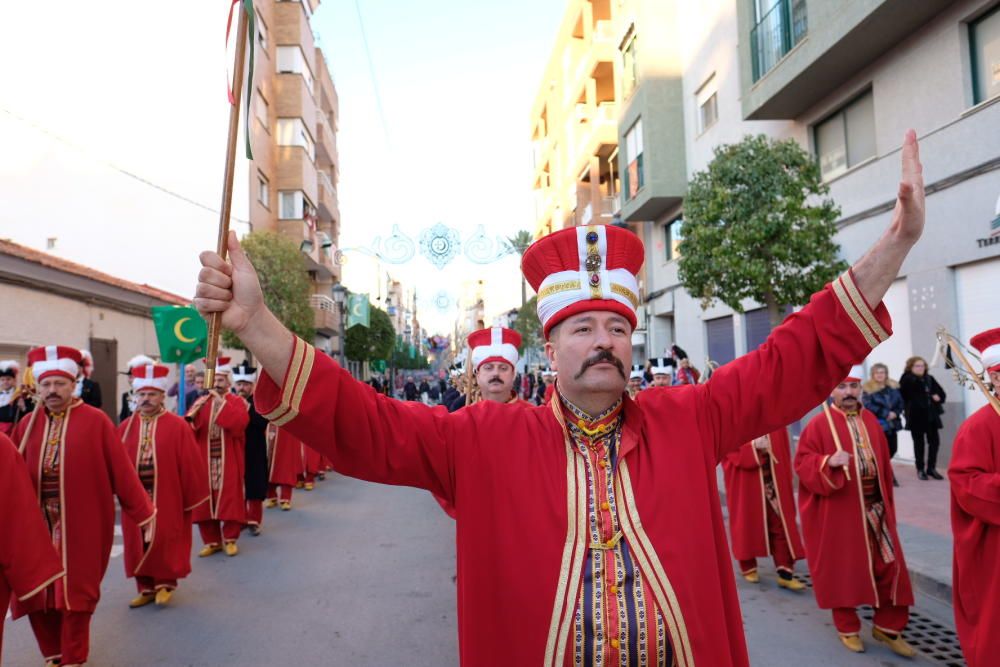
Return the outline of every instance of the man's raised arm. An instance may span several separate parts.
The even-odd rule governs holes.
[[[845,377],[850,366],[859,363],[878,345],[891,335],[891,320],[881,300],[896,277],[907,254],[921,236],[925,223],[924,188],[916,134],[911,130],[906,133],[901,153],[902,172],[897,201],[891,223],[881,238],[850,270],[812,298],[809,305],[777,327],[759,349],[721,368],[704,387],[707,427],[713,434],[717,461],[729,451],[754,438],[799,419],[828,396],[831,389]]]
[[[258,410],[273,423],[284,428],[306,444],[328,456],[338,472],[371,481],[425,488],[453,503],[452,430],[469,420],[465,417],[448,417],[446,412],[411,403],[403,403],[375,393],[370,387],[358,382],[326,355],[316,353],[312,346],[293,335],[265,306],[257,274],[232,231],[227,242],[231,264],[213,252],[203,252],[194,305],[205,317],[221,312],[222,326],[236,334],[264,369],[256,393]]]

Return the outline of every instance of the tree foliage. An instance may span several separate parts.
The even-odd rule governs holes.
[[[518,314],[513,327],[522,337],[522,344],[519,352],[523,353],[525,349],[530,348],[541,347],[544,343],[542,336],[542,329],[540,321],[537,315],[537,295],[527,300],[523,306],[518,310]]]
[[[828,187],[822,183],[819,166],[794,140],[774,141],[764,135],[746,136],[740,143],[719,146],[706,170],[695,174],[688,187],[679,253],[679,278],[691,295],[701,298],[704,308],[719,300],[737,312],[743,312],[741,302],[749,298],[767,306],[773,328],[780,322],[784,305],[800,305],[847,267],[838,257],[839,247],[834,240],[839,209],[828,197]]]
[[[307,274],[299,248],[289,239],[277,233],[268,231],[255,231],[243,238],[241,243],[254,266],[259,277],[265,303],[278,319],[296,335],[311,342],[315,336],[314,315],[309,300],[311,289]],[[233,348],[245,349],[242,342],[228,330],[223,337],[223,345]]]
[[[369,322],[370,326],[366,328],[360,325],[354,326],[346,330],[346,342],[345,353],[347,358],[356,361],[389,360],[395,343],[395,333],[389,315],[383,310],[376,308],[371,308]]]

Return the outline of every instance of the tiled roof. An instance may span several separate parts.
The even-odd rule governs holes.
[[[0,254],[4,254],[60,271],[83,277],[149,297],[160,300],[169,304],[182,305],[190,304],[191,300],[146,284],[139,284],[101,272],[92,268],[66,260],[50,254],[15,243],[7,239],[0,239]]]

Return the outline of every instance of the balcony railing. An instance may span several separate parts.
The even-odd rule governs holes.
[[[761,18],[751,32],[751,40],[753,77],[754,83],[766,74],[807,34],[807,13],[805,0],[777,0],[773,7]]]
[[[322,333],[328,336],[336,335],[339,331],[339,313],[336,304],[333,299],[327,296],[314,294],[310,296],[310,305],[314,313],[314,327]]]

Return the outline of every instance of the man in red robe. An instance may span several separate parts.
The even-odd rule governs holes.
[[[292,507],[291,503],[293,492],[299,477],[303,473],[304,467],[303,453],[305,446],[287,430],[281,429],[269,424],[267,433],[269,469],[267,506],[272,507],[279,505],[283,511],[289,511]]]
[[[733,556],[738,560],[743,578],[752,583],[759,583],[756,557],[772,556],[777,573],[779,587],[794,591],[804,590],[805,585],[793,578],[794,563],[805,556],[796,520],[795,502],[792,483],[792,461],[787,430],[783,427],[767,435],[759,437],[727,455],[723,460],[723,467]]]
[[[60,554],[67,571],[41,594],[13,605],[15,618],[27,613],[44,659],[66,666],[85,664],[89,653],[89,624],[100,597],[100,585],[109,561],[113,539],[116,496],[124,515],[143,528],[153,520],[155,511],[108,416],[73,396],[82,358],[79,350],[61,345],[34,348],[28,354],[41,401],[29,418],[21,421],[15,432],[15,440],[25,458],[53,545]]]
[[[308,491],[313,491],[315,484],[316,477],[321,473],[322,460],[322,456],[320,452],[303,444],[300,448],[301,459],[302,465],[296,487]]]
[[[456,509],[460,659],[465,666],[603,664],[744,666],[748,664],[742,621],[717,494],[715,467],[730,450],[798,418],[823,399],[850,368],[890,335],[888,312],[879,303],[923,229],[923,190],[915,134],[909,131],[903,150],[903,179],[892,225],[869,253],[772,333],[767,345],[717,370],[709,383],[641,393],[636,402],[623,395],[631,359],[631,337],[639,304],[638,273],[645,253],[640,240],[625,228],[601,225],[560,230],[532,244],[522,258],[522,270],[536,292],[547,355],[561,380],[549,406],[535,408],[485,401],[454,413],[386,399],[292,334],[266,309],[256,275],[234,233],[227,240],[231,264],[205,251],[194,303],[203,314],[221,313],[222,325],[236,333],[264,368],[256,393],[261,413],[329,456],[338,472],[366,480],[427,489],[449,501]],[[666,417],[672,421],[669,431],[652,427]]]
[[[246,521],[246,508],[244,490],[244,474],[245,430],[249,420],[248,404],[239,396],[231,393],[231,367],[229,357],[218,357],[213,390],[198,399],[186,415],[192,425],[202,458],[205,462],[210,492],[209,502],[194,508],[193,520],[197,523],[204,546],[199,553],[199,557],[208,557],[224,549],[227,556],[235,556],[238,552],[237,541]]]
[[[800,479],[799,502],[807,554],[819,608],[832,609],[834,624],[845,647],[854,652],[864,652],[856,606],[869,605],[874,608],[873,637],[903,657],[912,657],[916,653],[902,637],[914,599],[901,545],[896,529],[892,479],[887,441],[874,414],[864,409],[861,400],[862,367],[856,366],[831,393],[832,405],[823,404],[823,412],[813,418],[802,432],[795,459],[795,469]]]
[[[22,603],[29,598],[40,593],[56,579],[64,574],[62,563],[53,545],[37,507],[37,501],[25,464],[12,442],[6,435],[0,434],[0,524],[5,528],[0,533],[0,619],[6,616],[12,591]],[[2,652],[3,622],[0,620],[0,657]]]
[[[956,627],[968,667],[988,667],[996,664],[1000,655],[1000,397],[1000,328],[984,332],[972,338],[971,344],[978,349],[989,379],[988,387],[992,392],[987,405],[981,408],[962,424],[955,439],[949,473],[952,499],[951,510],[954,541],[953,580],[953,596]]]
[[[518,348],[521,344],[521,336],[517,331],[503,327],[491,327],[472,332],[466,339],[469,350],[473,388],[456,399],[458,405],[456,409],[484,400],[506,403],[522,403],[515,391],[516,367],[519,357]]]
[[[207,472],[191,428],[182,418],[164,409],[163,405],[168,387],[169,368],[165,365],[154,363],[130,368],[132,390],[137,410],[118,426],[118,432],[147,494],[157,508],[157,515],[149,530],[143,530],[127,517],[123,517],[122,526],[125,550],[124,561],[126,576],[135,578],[139,595],[129,603],[133,609],[152,603],[163,606],[169,602],[179,580],[189,574],[192,542],[192,509],[208,500]]]

